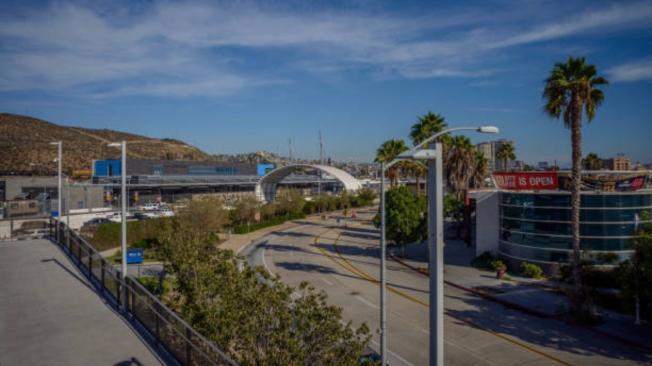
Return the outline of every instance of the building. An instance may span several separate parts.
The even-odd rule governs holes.
[[[474,192],[470,193],[469,202],[475,213],[471,217],[470,236],[477,255],[489,251],[499,255],[514,267],[523,261],[538,263],[549,272],[555,272],[560,265],[569,261],[572,249],[570,192],[566,189],[570,172],[516,172],[503,174],[498,181],[499,189]],[[638,227],[648,215],[652,216],[652,177],[650,171],[641,172],[637,171],[626,174],[583,174],[584,183],[581,198],[580,228],[581,246],[585,256],[598,264],[608,264],[607,258],[613,257],[617,260],[626,260],[632,252],[631,241]]]
[[[492,142],[481,142],[476,145],[477,150],[482,154],[487,161],[487,166],[488,174],[493,174],[495,166],[495,157],[494,150]]]
[[[631,160],[622,156],[613,158],[604,160],[603,165],[605,169],[618,171],[627,171],[631,169]]]
[[[549,162],[545,161],[542,161],[537,163],[537,168],[544,171],[549,169],[550,167]]]
[[[127,176],[233,176],[242,175],[261,176],[275,167],[271,164],[222,163],[207,161],[185,161],[163,160],[127,159]],[[121,175],[121,164],[120,160],[114,159],[108,160],[97,160],[93,162],[92,177],[108,177]]]
[[[507,144],[512,144],[514,147],[514,142],[510,140],[504,139],[500,139],[494,141],[482,142],[476,145],[479,152],[481,152],[488,162],[488,169],[489,175],[496,171],[503,171],[507,170],[512,162],[507,160],[507,166],[503,166],[506,164],[503,160],[496,157],[496,153],[501,146]]]

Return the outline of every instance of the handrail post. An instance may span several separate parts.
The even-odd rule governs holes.
[[[187,337],[185,351],[186,361],[186,365],[191,365],[191,356],[192,346],[191,348],[192,341],[191,343],[192,335],[191,328],[186,327],[186,339]]]

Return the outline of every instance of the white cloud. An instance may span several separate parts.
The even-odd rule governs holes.
[[[643,60],[639,60],[619,65],[607,70],[611,80],[615,82],[632,82],[644,80],[652,80],[652,59],[647,59]]]
[[[105,13],[75,4],[57,2],[42,11],[0,20],[0,83],[0,91],[39,89],[52,92],[62,91],[92,94],[97,97],[132,95],[176,96],[224,96],[262,85],[283,82],[272,70],[301,67],[304,72],[335,72],[357,68],[366,69],[383,76],[413,78],[459,77],[473,78],[487,76],[500,71],[489,65],[497,50],[518,45],[549,40],[581,33],[596,32],[650,24],[652,20],[652,4],[648,2],[617,5],[575,15],[549,17],[543,20],[523,10],[513,14],[467,10],[450,13],[426,14],[417,17],[353,12],[324,11],[311,13],[259,6],[240,2],[230,5],[211,3],[157,3],[149,10],[134,16],[121,11],[113,18]],[[251,66],[252,56],[243,60],[237,50],[274,53],[263,71]]]

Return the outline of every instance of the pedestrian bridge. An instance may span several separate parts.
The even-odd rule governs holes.
[[[310,164],[294,164],[274,169],[260,179],[255,188],[256,195],[258,199],[264,202],[272,202],[275,198],[278,185],[281,181],[294,172],[306,169],[318,170],[333,177],[342,184],[345,190],[351,192],[359,190],[362,186],[360,181],[348,173],[341,169],[335,167],[322,165]]]

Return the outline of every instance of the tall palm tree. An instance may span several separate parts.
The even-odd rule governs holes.
[[[459,135],[451,138],[451,142],[447,158],[445,161],[446,176],[449,184],[459,199],[461,195],[469,186],[470,181],[473,177],[476,164],[476,157],[475,152],[477,151],[470,141],[468,137]]]
[[[411,127],[410,137],[415,146],[434,134],[443,131],[447,126],[444,117],[438,114],[433,113],[429,111],[429,112],[418,118],[418,122]],[[441,142],[443,136],[438,138]]]
[[[604,102],[604,92],[597,87],[601,85],[607,85],[608,81],[603,77],[597,75],[597,70],[595,66],[587,63],[584,57],[578,58],[569,57],[565,63],[556,63],[548,76],[543,94],[546,103],[544,107],[545,112],[551,116],[558,119],[563,116],[564,125],[571,130],[572,156],[571,209],[573,254],[572,259],[573,277],[576,293],[575,309],[580,311],[585,307],[581,284],[580,249],[581,159],[582,159],[581,140],[582,119],[583,113],[589,122],[595,117],[596,110]]]
[[[503,162],[503,168],[506,172],[507,170],[507,161],[510,160],[515,160],[516,158],[514,147],[512,143],[505,143],[500,146],[496,152],[496,156],[497,158],[502,160]]]
[[[475,188],[481,188],[483,184],[484,180],[488,174],[488,160],[481,152],[476,149],[475,152],[475,164],[472,176],[473,186]]]
[[[586,170],[600,170],[602,167],[602,161],[596,153],[589,153],[582,161],[583,168]]]
[[[379,163],[384,162],[386,163],[391,161],[397,157],[401,153],[408,150],[408,147],[402,139],[392,139],[384,142],[377,150],[376,157],[375,161]],[[387,175],[390,180],[390,184],[393,188],[396,184],[398,179],[398,173],[400,169],[400,164],[396,164],[387,170]]]
[[[420,193],[420,182],[421,178],[425,175],[427,171],[427,167],[422,163],[418,161],[405,161],[402,167],[405,172],[409,175],[415,178],[416,182],[416,189],[417,193]]]

